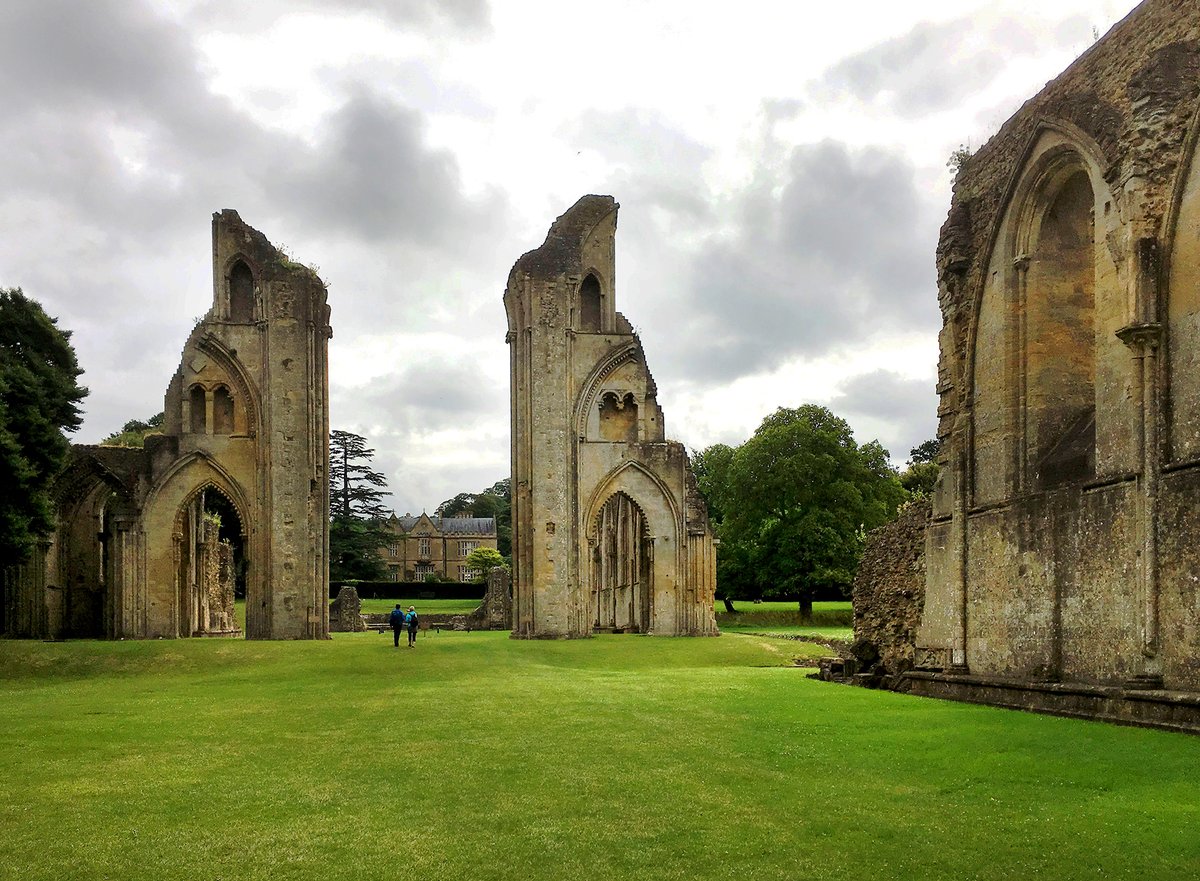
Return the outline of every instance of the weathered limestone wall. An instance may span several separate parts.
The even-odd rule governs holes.
[[[237,545],[246,562],[247,635],[252,638],[324,638],[328,632],[328,451],[327,344],[331,333],[325,286],[313,271],[290,260],[230,209],[213,216],[214,305],[191,332],[165,396],[163,434],[148,436],[144,450],[77,446],[54,488],[58,527],[47,548],[41,577],[27,573],[5,578],[5,627],[10,636],[175,637],[209,632],[228,615],[223,606],[212,619],[203,520],[205,501],[220,501],[240,529]],[[228,576],[236,578],[236,559],[228,567]]]
[[[339,591],[338,595],[331,603],[329,612],[330,632],[361,632],[367,629],[361,611],[361,601],[356,589],[350,586],[343,586]]]
[[[1194,476],[1200,468],[1200,387],[1196,366],[1200,329],[1200,187],[1194,171],[1200,91],[1200,7],[1189,0],[1147,0],[1022,108],[960,171],[938,249],[939,299],[943,315],[938,384],[942,472],[927,538],[927,592],[916,651],[916,664],[932,674],[1029,683],[1076,683],[1080,686],[1200,692],[1200,610],[1192,594],[1200,573]],[[1021,700],[1042,701],[1046,689],[1023,689]],[[966,679],[941,693],[968,694]]]
[[[507,568],[496,566],[487,572],[487,591],[479,607],[472,613],[472,617],[477,618],[489,629],[511,629],[513,608],[511,593],[511,580]]]
[[[902,511],[896,520],[874,530],[869,534],[853,586],[854,634],[853,652],[858,660],[860,671],[892,676],[910,669],[913,664],[916,634],[924,604],[926,574],[925,559],[925,535],[931,508],[929,499],[918,499]]]
[[[554,223],[543,246],[520,257],[510,274],[505,296],[511,357],[514,556],[514,634],[523,637],[580,637],[596,629],[697,635],[717,632],[711,606],[716,556],[704,506],[693,504],[694,485],[683,446],[665,439],[662,415],[641,345],[628,322],[615,308],[615,233],[618,206],[610,196],[585,196]]]

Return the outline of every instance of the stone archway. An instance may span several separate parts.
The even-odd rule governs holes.
[[[634,500],[619,490],[608,498],[597,513],[591,542],[592,569],[591,609],[594,629],[598,631],[646,633],[650,628],[653,596],[652,545],[645,515]]]
[[[180,636],[243,636],[243,630],[236,615],[235,598],[246,596],[248,560],[246,550],[245,520],[234,501],[213,483],[206,483],[187,498],[177,511],[173,533]]]

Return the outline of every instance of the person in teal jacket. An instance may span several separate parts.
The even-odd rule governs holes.
[[[404,617],[404,621],[407,627],[408,637],[408,647],[414,647],[419,625],[419,619],[414,607],[410,606],[407,613]]]
[[[405,620],[406,616],[402,610],[401,604],[397,603],[389,616],[389,625],[393,631],[394,639],[394,647],[398,647],[400,635],[405,625]]]

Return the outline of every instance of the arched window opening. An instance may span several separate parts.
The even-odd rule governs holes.
[[[1033,487],[1050,487],[1095,476],[1095,284],[1094,194],[1087,173],[1080,169],[1065,180],[1050,200],[1040,222],[1029,265],[1026,300],[1026,461]]]
[[[254,321],[254,282],[252,273],[246,263],[239,260],[232,267],[229,277],[229,317],[232,322],[248,323]]]
[[[247,566],[242,522],[235,506],[222,492],[209,484],[192,496],[181,508],[176,523],[180,620],[180,635],[241,635],[236,613],[236,600],[245,599]]]
[[[607,500],[597,515],[594,544],[592,550],[592,603],[595,630],[646,632],[649,628],[652,584],[650,567],[651,557],[647,525],[642,511],[632,499],[620,491]]]
[[[636,442],[638,438],[638,406],[633,393],[621,394],[609,391],[601,396],[599,404],[599,426],[601,439],[606,441],[627,442]]]
[[[580,322],[579,329],[583,332],[598,332],[602,331],[601,320],[601,290],[599,282],[594,274],[589,274],[580,286],[579,293]]]
[[[213,400],[213,433],[217,435],[229,435],[234,433],[234,400],[228,389],[224,386],[220,386],[214,391]]]
[[[198,385],[193,385],[189,392],[189,428],[192,434],[205,434],[207,430],[207,409],[206,394],[204,388]]]

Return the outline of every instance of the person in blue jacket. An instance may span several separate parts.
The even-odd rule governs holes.
[[[393,631],[394,639],[394,647],[398,647],[400,635],[405,625],[405,620],[406,616],[402,610],[401,604],[397,603],[389,616],[389,625]]]
[[[408,647],[414,647],[419,625],[419,619],[414,607],[410,606],[407,613],[404,617],[404,621],[407,627],[408,635]]]

